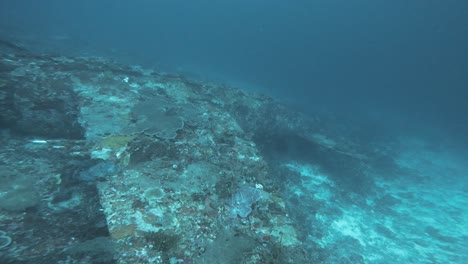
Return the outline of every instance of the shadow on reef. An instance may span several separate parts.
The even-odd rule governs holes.
[[[79,100],[71,88],[71,81],[60,81],[40,72],[56,73],[58,56],[35,55],[16,45],[0,39],[0,52],[2,56],[0,63],[0,142],[2,146],[0,153],[1,158],[0,165],[0,231],[5,232],[12,242],[0,249],[0,263],[59,263],[63,261],[85,260],[94,263],[114,263],[115,253],[109,235],[106,220],[100,203],[95,181],[87,180],[95,174],[91,169],[95,164],[88,162],[89,158],[77,158],[85,147],[83,141],[83,129],[78,121],[79,111]],[[24,61],[34,61],[29,64]],[[37,61],[42,63],[38,67]]]
[[[318,165],[321,171],[327,175],[343,188],[358,194],[365,194],[372,190],[373,185],[373,181],[364,174],[362,161],[348,155],[329,149],[323,147],[323,146],[294,133],[281,133],[275,134],[271,133],[256,133],[254,140],[258,145],[271,166],[290,161],[295,161]],[[282,180],[287,180],[288,175],[278,175]]]
[[[28,192],[36,192],[34,204],[31,200],[25,204],[25,199],[31,199],[21,194],[15,194],[14,199],[0,201],[0,211],[8,215],[8,219],[3,219],[0,224],[0,229],[5,230],[13,242],[7,247],[3,248],[0,257],[0,263],[58,263],[65,260],[86,260],[90,263],[114,263],[115,253],[110,239],[106,220],[101,207],[97,190],[95,184],[80,179],[74,176],[79,172],[88,171],[73,165],[57,165],[56,169],[62,172],[55,177],[40,179],[33,185],[8,178],[2,178],[5,185],[14,184],[18,189],[27,188]],[[44,163],[44,159],[38,152],[26,153],[17,145],[15,149],[16,154],[11,154],[9,160],[4,163],[9,164],[10,160],[25,159],[30,161],[37,159]],[[46,165],[38,165],[34,173],[42,176],[46,174],[53,175],[54,171]],[[30,170],[27,165],[16,165],[15,174],[18,176],[20,170]],[[66,158],[56,159],[52,155],[52,162],[59,164],[66,164]],[[17,138],[8,145],[21,142]],[[0,164],[1,170],[5,164]]]
[[[57,138],[82,139],[84,130],[79,124],[78,120],[79,112],[78,96],[69,87],[73,84],[69,78],[58,79],[50,78],[45,74],[37,74],[41,71],[48,72],[55,72],[58,65],[53,56],[41,56],[30,53],[25,49],[21,47],[0,39],[0,51],[5,57],[0,63],[0,129],[8,129],[18,135],[31,136],[39,136],[43,138]],[[34,58],[43,62],[40,66],[34,63],[23,65],[23,60],[30,60]]]

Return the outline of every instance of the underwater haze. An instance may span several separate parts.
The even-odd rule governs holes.
[[[1,2],[0,16],[3,34],[8,34],[28,45],[38,48],[104,55],[130,63],[188,74],[210,80],[216,80],[247,89],[255,89],[280,97],[304,111],[311,111],[322,108],[359,113],[377,112],[386,116],[396,114],[414,121],[449,128],[450,132],[462,136],[467,133],[468,59],[468,3],[459,0],[445,1],[386,1],[382,0],[346,1],[339,0],[315,1],[150,1],[141,0],[131,1],[107,0],[95,1],[25,0]]]
[[[468,263],[468,0],[163,0],[0,0],[0,263],[70,264],[77,263],[217,263],[221,264],[292,263],[360,264],[369,263]]]

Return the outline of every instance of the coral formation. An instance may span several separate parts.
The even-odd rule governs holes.
[[[243,186],[232,196],[231,203],[231,213],[233,217],[239,216],[245,219],[252,211],[252,206],[258,201],[262,198],[267,196],[266,192],[258,188],[247,186]]]

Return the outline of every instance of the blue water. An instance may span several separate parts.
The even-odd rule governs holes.
[[[281,166],[300,176],[298,183],[287,186],[285,193],[321,204],[323,209],[307,221],[317,221],[328,228],[320,241],[310,236],[306,241],[329,248],[343,237],[351,237],[357,245],[353,250],[365,256],[368,263],[385,263],[385,259],[404,263],[460,263],[468,258],[462,245],[467,245],[467,178],[466,156],[468,144],[468,2],[460,0],[436,1],[373,0],[267,1],[206,1],[83,0],[79,1],[49,0],[1,0],[0,5],[0,37],[19,43],[32,50],[70,55],[108,57],[124,63],[187,75],[192,78],[219,82],[247,90],[258,91],[279,99],[290,107],[307,113],[330,112],[358,125],[368,125],[367,120],[377,121],[386,133],[399,137],[402,147],[396,161],[408,173],[394,181],[377,174],[373,175],[376,187],[382,193],[369,196],[364,207],[353,207],[333,195],[338,188],[328,174],[313,170],[317,164],[302,163],[296,159],[283,160]],[[341,208],[342,218],[328,218],[325,208]],[[381,200],[385,193],[399,202],[387,204]],[[419,244],[404,244],[418,236]],[[433,151],[434,140],[443,151]],[[390,218],[380,205],[392,211]],[[412,226],[416,219],[425,224]],[[413,182],[415,175],[425,180]],[[303,228],[312,232],[306,221]],[[313,210],[301,204],[301,210]],[[424,261],[419,262],[418,253]]]
[[[103,54],[131,63],[161,68],[167,71],[178,71],[213,80],[219,80],[249,89],[256,89],[288,99],[302,109],[325,107],[350,111],[389,111],[451,127],[453,133],[461,129],[466,132],[466,103],[468,76],[468,4],[464,1],[342,1],[338,0],[324,1],[218,1],[125,1],[105,0],[101,1],[19,0],[5,0],[0,3],[0,17],[2,35],[8,35],[36,48]]]

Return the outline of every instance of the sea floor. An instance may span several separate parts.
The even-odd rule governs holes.
[[[287,194],[311,205],[301,205],[301,210],[310,209],[307,215],[301,223],[308,232],[307,241],[316,249],[321,249],[328,252],[327,262],[332,263],[341,260],[370,263],[468,263],[468,252],[465,248],[468,244],[468,164],[464,162],[462,154],[449,147],[434,147],[432,143],[415,138],[400,138],[401,147],[395,161],[401,169],[391,177],[377,174],[368,175],[375,181],[375,188],[367,196],[343,197],[340,189],[330,177],[320,171],[320,164],[307,163],[291,160],[282,164],[296,177],[301,177],[297,184],[287,184]]]

